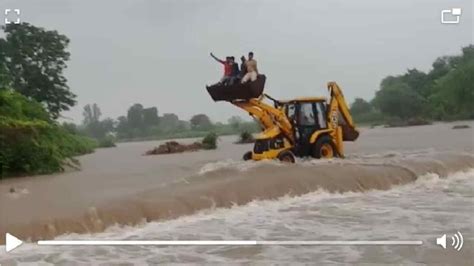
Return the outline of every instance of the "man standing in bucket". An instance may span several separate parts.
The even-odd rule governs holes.
[[[229,56],[226,57],[226,61],[222,60],[218,58],[211,52],[210,54],[212,58],[216,60],[218,62],[224,65],[224,74],[220,81],[220,83],[224,84],[225,86],[231,79],[231,78],[233,63],[231,63],[231,60]]]
[[[248,56],[248,60],[245,63],[247,73],[244,75],[241,82],[244,83],[250,81],[248,80],[254,81],[256,80],[258,75],[257,62],[254,58],[254,56],[253,52],[249,52]]]

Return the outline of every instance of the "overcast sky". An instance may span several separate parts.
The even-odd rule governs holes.
[[[358,97],[371,99],[384,76],[400,74],[410,67],[427,71],[438,56],[460,53],[460,47],[473,43],[473,0],[356,0],[297,1],[275,0],[259,1],[217,0],[0,0],[0,8],[21,8],[21,20],[49,29],[55,29],[69,37],[71,57],[66,74],[71,89],[77,96],[78,104],[70,111],[63,114],[77,122],[82,121],[82,107],[88,103],[98,103],[104,116],[115,118],[124,114],[133,103],[140,103],[147,107],[156,106],[160,114],[174,112],[182,119],[188,119],[195,113],[206,113],[215,121],[225,121],[232,115],[247,116],[242,111],[227,103],[213,103],[205,89],[205,85],[216,81],[222,76],[222,66],[208,57],[211,51],[221,57],[232,55],[239,57],[249,51],[254,51],[261,72],[267,75],[266,93],[278,98],[326,95],[326,81],[335,80],[340,84],[349,102]],[[459,25],[441,25],[440,10],[453,7],[463,8]]]

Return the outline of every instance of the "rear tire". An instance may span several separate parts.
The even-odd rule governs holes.
[[[282,162],[289,163],[295,163],[295,155],[290,151],[287,150],[285,151],[280,152],[277,158]]]
[[[330,136],[326,135],[324,135],[319,138],[314,145],[313,152],[313,157],[318,159],[323,158],[327,159],[337,157],[337,150]]]
[[[250,151],[246,152],[243,156],[243,160],[246,161],[251,160],[252,158],[252,153],[253,152]]]

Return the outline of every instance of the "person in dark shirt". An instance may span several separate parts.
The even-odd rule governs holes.
[[[247,72],[246,64],[246,60],[245,56],[243,56],[239,59],[241,59],[240,72],[240,78],[242,78]]]
[[[235,61],[235,57],[231,56],[230,59],[230,64],[232,65],[232,69],[230,77],[229,85],[231,85],[235,83],[238,80],[240,76],[240,72],[238,64]]]

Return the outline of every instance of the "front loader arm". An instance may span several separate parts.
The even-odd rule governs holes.
[[[276,127],[280,129],[283,134],[284,134],[292,143],[294,139],[292,126],[286,115],[282,109],[275,107],[263,102],[263,97],[259,98],[253,98],[247,101],[234,101],[231,103],[243,109],[255,118],[260,121],[265,130]]]

